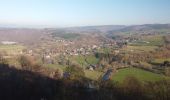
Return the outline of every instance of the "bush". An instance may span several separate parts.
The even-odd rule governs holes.
[[[144,97],[144,92],[142,84],[138,79],[132,76],[128,76],[128,78],[127,76],[123,82],[122,86],[124,97],[126,97],[133,100],[144,100],[145,96]]]
[[[85,76],[85,72],[84,72],[83,68],[76,64],[72,64],[72,65],[66,68],[66,73],[69,73],[70,74],[70,78],[73,79],[81,78]]]
[[[169,68],[165,68],[165,74],[166,76],[170,76],[170,68],[168,67]]]
[[[35,64],[35,61],[33,57],[29,56],[27,56],[23,55],[19,57],[19,62],[21,66],[22,69],[26,70],[30,70],[31,71]]]
[[[161,80],[163,81],[154,82],[150,82],[145,85],[146,91],[146,95],[148,95],[149,100],[170,100],[170,81],[166,80]]]
[[[4,52],[0,52],[0,63],[3,64],[7,64],[8,62],[3,56],[7,55],[5,51]]]

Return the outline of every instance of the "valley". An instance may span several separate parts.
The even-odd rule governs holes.
[[[43,29],[39,30],[33,29],[1,29],[1,36],[0,40],[1,40],[0,50],[3,54],[2,57],[10,61],[11,57],[17,60],[19,56],[23,55],[30,56],[36,59],[36,63],[40,64],[48,68],[60,69],[61,74],[65,72],[66,67],[68,67],[72,64],[75,64],[83,68],[87,77],[91,76],[96,80],[103,76],[106,71],[110,69],[116,70],[120,68],[126,68],[130,66],[138,67],[147,70],[152,70],[158,72],[163,75],[165,75],[165,71],[161,70],[162,71],[157,70],[156,66],[158,66],[162,64],[170,58],[169,54],[168,49],[166,51],[165,42],[165,37],[168,36],[169,32],[167,28],[170,25],[158,25],[152,25],[131,26],[113,26],[85,27],[76,28],[60,29]],[[166,56],[160,57],[155,56],[154,52],[159,56],[160,52],[165,52]],[[4,41],[10,41],[14,41],[15,44],[4,44]],[[20,36],[20,37],[15,36],[15,37],[9,37],[8,34],[11,36],[11,32],[16,32],[12,34]],[[113,36],[109,36],[112,29],[114,33],[123,33],[121,34],[113,34]],[[155,26],[160,27],[161,29],[154,29]],[[27,39],[21,38],[23,34]],[[151,26],[151,29],[147,28],[147,26]],[[9,38],[5,40],[5,36]],[[30,36],[31,40],[27,40]],[[136,30],[131,29],[135,27]],[[160,35],[159,30],[162,32]],[[34,36],[30,35],[34,33]],[[166,60],[160,60],[164,58]],[[156,61],[158,65],[155,65]],[[18,68],[21,68],[20,64]],[[19,37],[21,40],[18,41]],[[114,36],[116,38],[111,38]]]
[[[108,87],[113,88],[113,86],[117,92],[123,93],[121,89],[116,90],[118,88],[128,88],[132,89],[135,86],[131,86],[131,82],[136,84],[147,85],[144,87],[151,87],[151,84],[155,84],[161,82],[166,82],[170,81],[170,41],[170,25],[164,25],[160,24],[155,26],[161,28],[154,29],[155,24],[147,26],[149,25],[125,26],[100,26],[86,27],[59,29],[0,29],[0,66],[2,66],[2,71],[4,70],[3,66],[8,66],[9,68],[13,68],[18,71],[26,71],[40,75],[56,81],[63,82],[64,86],[62,89],[74,88],[70,91],[76,91],[75,87],[91,89],[99,93],[100,89],[106,92],[103,88],[107,90]],[[4,78],[9,76],[5,74],[0,74],[1,75],[5,75]],[[34,77],[31,73],[30,79]],[[12,75],[12,72],[9,72],[9,75]],[[63,95],[67,95],[66,91]],[[109,96],[113,96],[110,93]],[[87,90],[82,90],[85,92]],[[53,85],[50,87],[54,87]]]

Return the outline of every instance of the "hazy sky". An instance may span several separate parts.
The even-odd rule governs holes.
[[[93,25],[110,25],[108,24],[117,25],[127,25],[138,24],[161,23],[170,23],[170,0],[0,0],[0,25],[5,25],[28,26],[35,26],[58,27],[78,26]]]

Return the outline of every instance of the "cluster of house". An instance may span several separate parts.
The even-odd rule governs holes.
[[[65,46],[73,45],[75,43],[73,41],[69,40],[60,39],[55,41],[58,43],[61,43]]]
[[[100,49],[100,47],[96,45],[91,45],[93,46],[82,47],[69,50],[64,50],[66,51],[62,54],[67,55],[88,55],[94,52],[98,49]]]
[[[115,42],[110,40],[106,40],[103,42],[96,44],[89,44],[91,45],[86,44],[82,44],[82,46],[79,42],[78,44],[77,41],[69,40],[60,39],[56,40],[56,43],[58,43],[58,47],[54,47],[53,49],[50,49],[50,53],[57,56],[58,55],[62,54],[65,55],[76,55],[74,56],[81,55],[88,55],[93,53],[100,49],[100,48],[105,47],[111,47],[116,44],[115,43]]]

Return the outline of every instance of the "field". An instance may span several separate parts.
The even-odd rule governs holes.
[[[156,46],[127,46],[127,47],[122,49],[122,51],[131,52],[146,52],[153,51],[159,47]]]
[[[74,39],[80,36],[79,34],[63,34],[65,35],[60,35],[61,38],[68,39]]]
[[[155,35],[157,36],[153,35],[151,36],[145,36],[141,38],[143,39],[139,40],[136,40],[138,41],[134,42],[131,44],[129,45],[136,46],[160,46],[164,44],[164,40],[163,35]]]
[[[106,54],[111,52],[113,50],[110,48],[102,48],[97,51],[100,53],[105,53]]]
[[[155,64],[161,64],[165,62],[163,61],[170,61],[170,58],[166,58],[168,59],[156,59],[151,62]]]
[[[164,40],[162,35],[158,35],[156,36],[148,36],[144,38],[144,41],[148,41],[149,42],[148,45],[156,46],[160,46],[160,45],[164,44]]]
[[[85,65],[92,64],[97,64],[99,59],[97,59],[94,55],[90,55],[86,56],[78,55],[80,56],[74,56],[70,57],[71,59],[71,61],[73,61],[83,66],[87,66]],[[87,62],[84,60],[87,59]],[[87,63],[88,61],[88,64]]]
[[[102,72],[95,71],[85,70],[85,76],[90,79],[94,80],[98,80],[103,74]]]
[[[58,37],[70,40],[75,39],[81,36],[79,35],[81,34],[71,33],[53,33],[52,35],[56,37]]]
[[[59,65],[51,64],[44,64],[43,67],[49,67],[47,68],[57,69],[61,72],[63,72],[65,70],[66,66]]]
[[[25,47],[21,45],[0,45],[0,51],[4,51],[8,54],[16,54],[21,52]]]
[[[112,80],[114,81],[123,82],[124,79],[128,76],[133,76],[140,80],[141,81],[157,81],[165,79],[170,79],[170,78],[163,75],[157,74],[147,71],[141,69],[133,68],[127,68],[123,69],[118,70],[118,72],[113,75]]]

